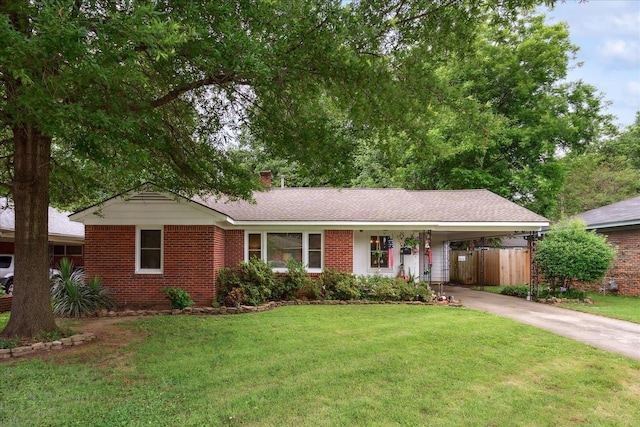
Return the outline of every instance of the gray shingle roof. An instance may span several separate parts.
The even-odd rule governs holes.
[[[577,215],[585,221],[588,227],[593,228],[601,228],[609,226],[634,225],[640,224],[640,196],[587,211]]]
[[[254,193],[255,204],[242,201],[226,202],[212,198],[194,198],[195,201],[226,215],[237,221],[319,221],[364,222],[426,222],[430,221],[459,222],[547,222],[547,219],[524,208],[487,190],[462,190],[412,191],[401,189],[371,189],[349,188],[345,189],[325,188],[274,188],[269,191]]]

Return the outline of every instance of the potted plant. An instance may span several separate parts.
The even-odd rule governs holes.
[[[405,254],[412,253],[417,253],[417,248],[420,242],[419,238],[413,235],[410,236],[405,238],[402,244],[402,249],[403,249],[401,253]],[[405,249],[410,249],[411,252],[404,250]]]

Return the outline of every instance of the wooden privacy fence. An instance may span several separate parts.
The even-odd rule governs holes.
[[[528,249],[485,249],[484,254],[484,285],[499,285],[504,286],[529,284],[530,278],[530,253]],[[481,254],[479,249],[472,251],[451,251],[450,278],[451,282],[469,285],[480,285],[480,264]]]

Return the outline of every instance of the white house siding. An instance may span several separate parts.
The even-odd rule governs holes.
[[[106,202],[96,213],[86,211],[79,215],[73,215],[72,220],[76,216],[87,225],[212,225],[226,217],[194,203],[182,200],[177,201],[165,195],[154,193],[150,193],[154,196],[146,196],[149,198],[138,197],[125,201],[118,198]]]
[[[399,232],[368,230],[361,231],[357,230],[354,233],[354,251],[353,258],[354,262],[353,271],[355,275],[369,275],[378,274],[388,277],[396,277],[400,270],[400,265],[403,259],[400,253],[400,246]],[[394,264],[392,269],[378,269],[370,267],[370,238],[375,235],[384,235],[391,236],[394,241]],[[433,261],[431,279],[432,282],[440,282],[448,280],[447,243],[437,239],[437,235],[432,237],[432,257]],[[422,267],[426,260],[422,246],[419,254],[411,255],[404,255],[404,271],[407,275],[410,273],[421,280],[425,280]],[[403,235],[407,236],[413,234],[418,236],[418,231],[405,231]]]

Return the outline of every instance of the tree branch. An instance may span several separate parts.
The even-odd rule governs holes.
[[[176,88],[168,92],[150,103],[151,108],[156,108],[167,104],[176,99],[183,94],[193,90],[207,86],[220,86],[231,83],[244,84],[248,84],[248,82],[233,73],[228,74],[224,73],[218,75],[205,77],[205,78],[192,82]]]

